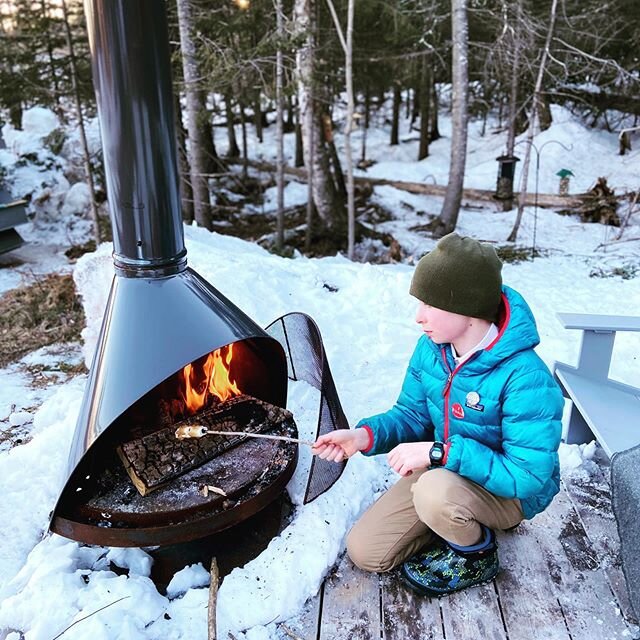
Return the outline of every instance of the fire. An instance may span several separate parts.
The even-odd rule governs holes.
[[[181,393],[188,414],[192,415],[205,406],[212,395],[220,402],[241,394],[236,382],[230,379],[230,365],[233,355],[233,343],[227,347],[223,347],[214,351],[208,355],[202,366],[195,367],[193,363],[186,365],[181,373],[184,386]]]

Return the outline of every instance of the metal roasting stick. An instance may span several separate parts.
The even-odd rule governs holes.
[[[185,426],[177,428],[175,434],[177,439],[195,438],[199,438],[205,435],[239,436],[244,437],[269,439],[290,442],[309,446],[313,446],[315,442],[283,436],[278,436],[246,432],[225,431],[211,430],[203,426]]]

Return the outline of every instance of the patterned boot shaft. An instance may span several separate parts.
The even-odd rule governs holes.
[[[492,533],[491,544],[485,549],[475,552],[466,552],[456,551],[443,541],[415,555],[402,565],[402,576],[406,583],[414,590],[430,597],[445,595],[473,586],[488,582],[495,577],[499,569],[497,543]]]

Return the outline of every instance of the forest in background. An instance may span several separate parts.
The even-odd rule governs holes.
[[[284,188],[285,163],[281,142],[285,133],[296,133],[295,167],[310,168],[310,195],[306,216],[306,248],[323,239],[352,256],[354,243],[363,230],[358,224],[354,166],[367,166],[366,149],[358,149],[355,159],[348,136],[355,127],[366,130],[377,111],[390,100],[390,145],[398,144],[399,119],[409,119],[420,137],[418,159],[429,157],[429,144],[440,137],[438,117],[444,107],[451,110],[452,136],[449,181],[440,215],[431,223],[434,238],[455,229],[462,193],[468,121],[495,119],[508,134],[505,155],[512,156],[515,137],[527,130],[529,137],[551,125],[551,103],[564,105],[590,125],[617,132],[637,126],[640,114],[639,82],[640,9],[634,0],[604,2],[568,0],[453,0],[449,3],[435,0],[292,0],[232,0],[223,3],[204,0],[180,0],[167,3],[174,81],[180,173],[184,220],[210,229],[226,205],[211,197],[220,181],[229,175],[247,191],[258,188],[251,176],[246,130],[252,126],[260,142],[265,127],[277,128],[278,163],[274,169],[280,194]],[[35,104],[52,108],[64,125],[83,127],[83,119],[96,114],[83,6],[76,0],[4,0],[0,2],[0,119],[20,128],[23,111]],[[99,206],[107,197],[100,154],[91,154],[84,141],[84,171],[90,187],[96,241],[108,234],[100,222]],[[283,251],[284,233],[283,207],[280,196],[274,250]],[[64,127],[47,140],[52,149],[62,146]],[[336,148],[334,133],[346,136],[345,152],[341,155]],[[522,164],[529,169],[531,143]],[[521,192],[519,215],[525,203]]]

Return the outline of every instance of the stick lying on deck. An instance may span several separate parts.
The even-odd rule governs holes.
[[[198,438],[209,435],[236,436],[254,438],[261,438],[295,443],[309,446],[313,446],[315,442],[289,437],[247,432],[225,431],[212,430],[204,426],[183,426],[175,430],[175,437],[180,440],[191,438]]]

